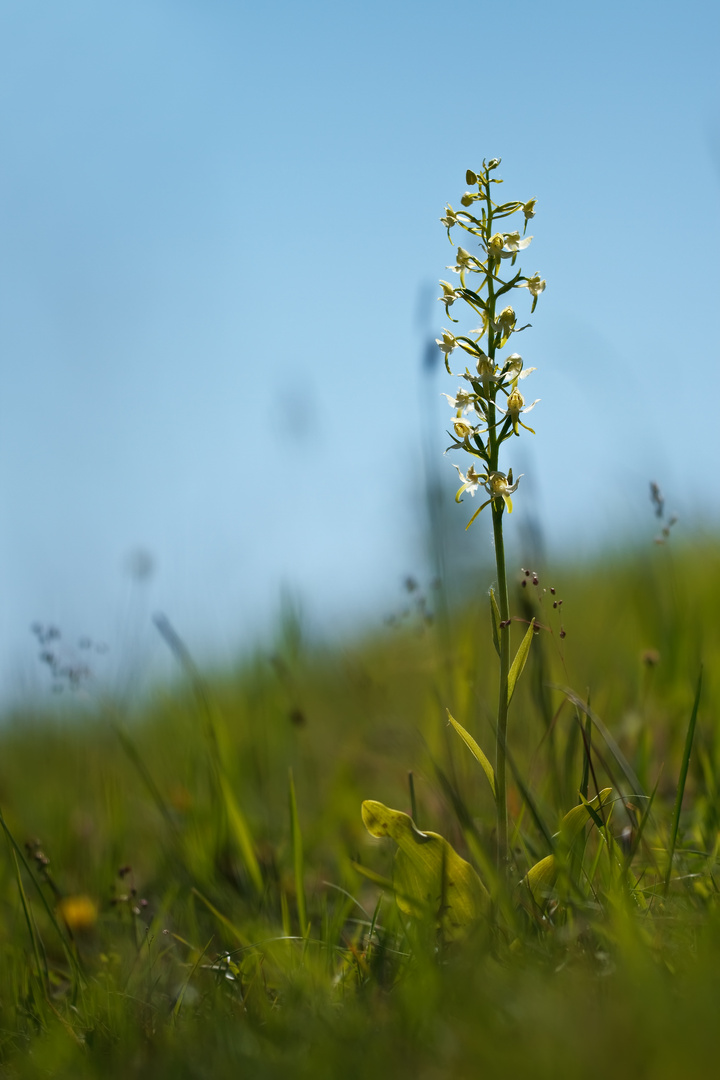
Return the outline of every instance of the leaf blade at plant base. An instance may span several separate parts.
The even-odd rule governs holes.
[[[568,853],[588,822],[593,820],[592,812],[602,810],[607,803],[613,789],[608,787],[604,789],[592,799],[572,808],[563,818],[558,832],[555,836],[557,852],[564,856]],[[545,894],[553,887],[559,868],[558,854],[554,853],[545,857],[528,870],[523,880],[535,902],[541,907],[545,900]]]
[[[392,838],[398,844],[393,879],[396,902],[401,912],[414,918],[434,918],[448,941],[458,939],[484,916],[489,899],[487,890],[472,866],[463,859],[445,839],[436,833],[419,831],[409,816],[373,800],[366,800],[362,805],[363,822],[372,836]]]

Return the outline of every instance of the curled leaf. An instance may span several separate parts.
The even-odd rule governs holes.
[[[485,913],[489,897],[486,889],[473,867],[460,856],[444,838],[434,832],[420,832],[408,815],[371,800],[362,803],[362,815],[365,826],[373,836],[392,838],[398,845],[394,866],[393,885],[397,904],[402,913],[418,919],[432,919],[447,941],[459,939]]]

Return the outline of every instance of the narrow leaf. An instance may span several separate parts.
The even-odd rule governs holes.
[[[446,709],[449,721],[458,733],[481,766],[489,782],[494,797],[496,797],[495,779],[493,767],[488,759],[476,741],[464,727],[454,719],[449,710]]]
[[[673,815],[671,829],[671,837],[668,858],[668,865],[664,885],[664,894],[668,891],[679,825],[679,821],[692,748],[699,706],[702,683],[702,666],[698,678],[694,703],[688,726]]]
[[[250,829],[237,801],[229,782],[223,771],[219,771],[219,782],[229,826],[252,881],[258,892],[262,892],[263,888],[262,873],[255,852]]]
[[[307,919],[304,886],[304,873],[302,836],[297,809],[297,803],[292,769],[289,769],[289,799],[293,853],[297,910],[301,935],[305,934],[307,926]]]
[[[529,627],[520,645],[510,668],[508,679],[508,706],[512,699],[516,684],[524,668],[530,649],[535,630],[534,620],[531,620]]]

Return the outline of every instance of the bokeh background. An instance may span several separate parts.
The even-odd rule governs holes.
[[[443,454],[448,408],[439,394],[457,389],[428,345],[445,322],[436,284],[453,255],[439,218],[447,201],[458,207],[467,168],[500,155],[507,198],[538,199],[533,242],[520,264],[549,282],[518,351],[539,370],[523,388],[542,400],[508,464],[525,474],[512,522],[520,535],[532,525],[558,559],[577,559],[632,542],[650,542],[655,529],[647,483],[658,481],[683,531],[718,525],[718,277],[720,138],[717,62],[720,7],[708,2],[638,4],[377,2],[176,0],[4,0],[0,5],[0,334],[3,362],[0,439],[0,647],[3,699],[46,685],[30,623],[57,624],[68,642],[90,637],[100,678],[142,681],[165,650],[149,623],[152,611],[165,611],[199,657],[223,662],[272,632],[283,606],[294,605],[320,634],[350,634],[396,608],[404,574],[428,579],[427,478],[454,494],[457,475]],[[460,560],[488,546],[489,519],[462,533],[472,502],[455,512]]]

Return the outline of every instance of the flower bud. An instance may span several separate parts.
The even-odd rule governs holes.
[[[476,174],[471,170],[467,170],[466,175],[466,183],[469,185],[474,185],[478,183],[478,178]]]

